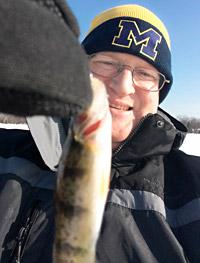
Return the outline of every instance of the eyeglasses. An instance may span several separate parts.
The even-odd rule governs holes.
[[[118,60],[110,56],[96,53],[89,56],[89,64],[91,72],[99,76],[107,78],[114,78],[120,74],[123,70],[124,68],[128,68],[132,73],[132,78],[133,82],[137,87],[147,91],[154,92],[158,91],[162,89],[165,83],[170,83],[163,74],[154,70],[148,68],[144,68],[140,67],[134,68],[128,65],[124,65]]]

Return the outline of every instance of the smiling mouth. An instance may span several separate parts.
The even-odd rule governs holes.
[[[109,102],[109,106],[113,108],[122,110],[129,111],[133,109],[132,107],[123,106],[121,105],[117,105],[110,103]]]

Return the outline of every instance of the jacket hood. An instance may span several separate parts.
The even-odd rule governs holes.
[[[163,110],[164,109],[159,108],[158,110],[158,114],[161,116],[173,126],[175,130],[175,136],[173,144],[173,148],[175,148],[179,149],[181,145],[182,145],[187,133],[187,129],[185,125],[179,121]]]
[[[65,141],[67,136],[67,132],[64,124],[62,120],[58,118],[47,117],[43,116],[35,116],[31,117],[26,117],[29,128],[32,136],[39,151],[42,158],[45,163],[52,171],[56,171],[59,160],[60,159],[63,147]]]
[[[159,108],[158,113],[154,114],[149,114],[141,120],[139,124],[133,131],[127,139],[113,153],[113,163],[119,165],[132,163],[134,159],[135,161],[157,155],[165,155],[169,153],[173,147],[174,148],[178,149],[182,144],[187,132],[186,127],[180,122],[171,116],[163,110]]]

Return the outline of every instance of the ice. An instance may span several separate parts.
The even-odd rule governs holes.
[[[8,124],[0,123],[0,128],[11,129],[15,129],[28,130],[29,129],[27,124]]]
[[[200,156],[200,134],[188,133],[186,136],[185,140],[184,140],[183,144],[180,149],[186,153],[191,155]]]

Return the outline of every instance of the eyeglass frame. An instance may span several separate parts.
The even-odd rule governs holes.
[[[114,78],[116,77],[123,71],[124,67],[127,67],[131,69],[132,75],[132,80],[135,85],[139,88],[143,90],[151,92],[155,92],[159,91],[164,87],[165,83],[170,83],[170,80],[166,79],[166,76],[160,72],[158,71],[156,71],[152,69],[143,67],[139,67],[133,68],[133,67],[129,65],[123,64],[119,61],[120,63],[120,68],[118,68],[119,72],[118,70],[117,74],[111,77],[101,75],[95,72],[91,71],[93,73],[101,77],[108,78]],[[139,68],[143,69],[142,68],[150,70],[155,71],[155,72],[163,77],[163,82],[161,86],[160,88],[159,86],[157,90],[153,90],[147,89],[137,86],[134,82],[134,71]],[[89,55],[88,54],[88,59],[90,59],[94,56],[99,54],[98,53],[94,53]],[[102,54],[105,56],[111,57],[108,55]],[[114,59],[118,61],[118,59],[114,58]]]

